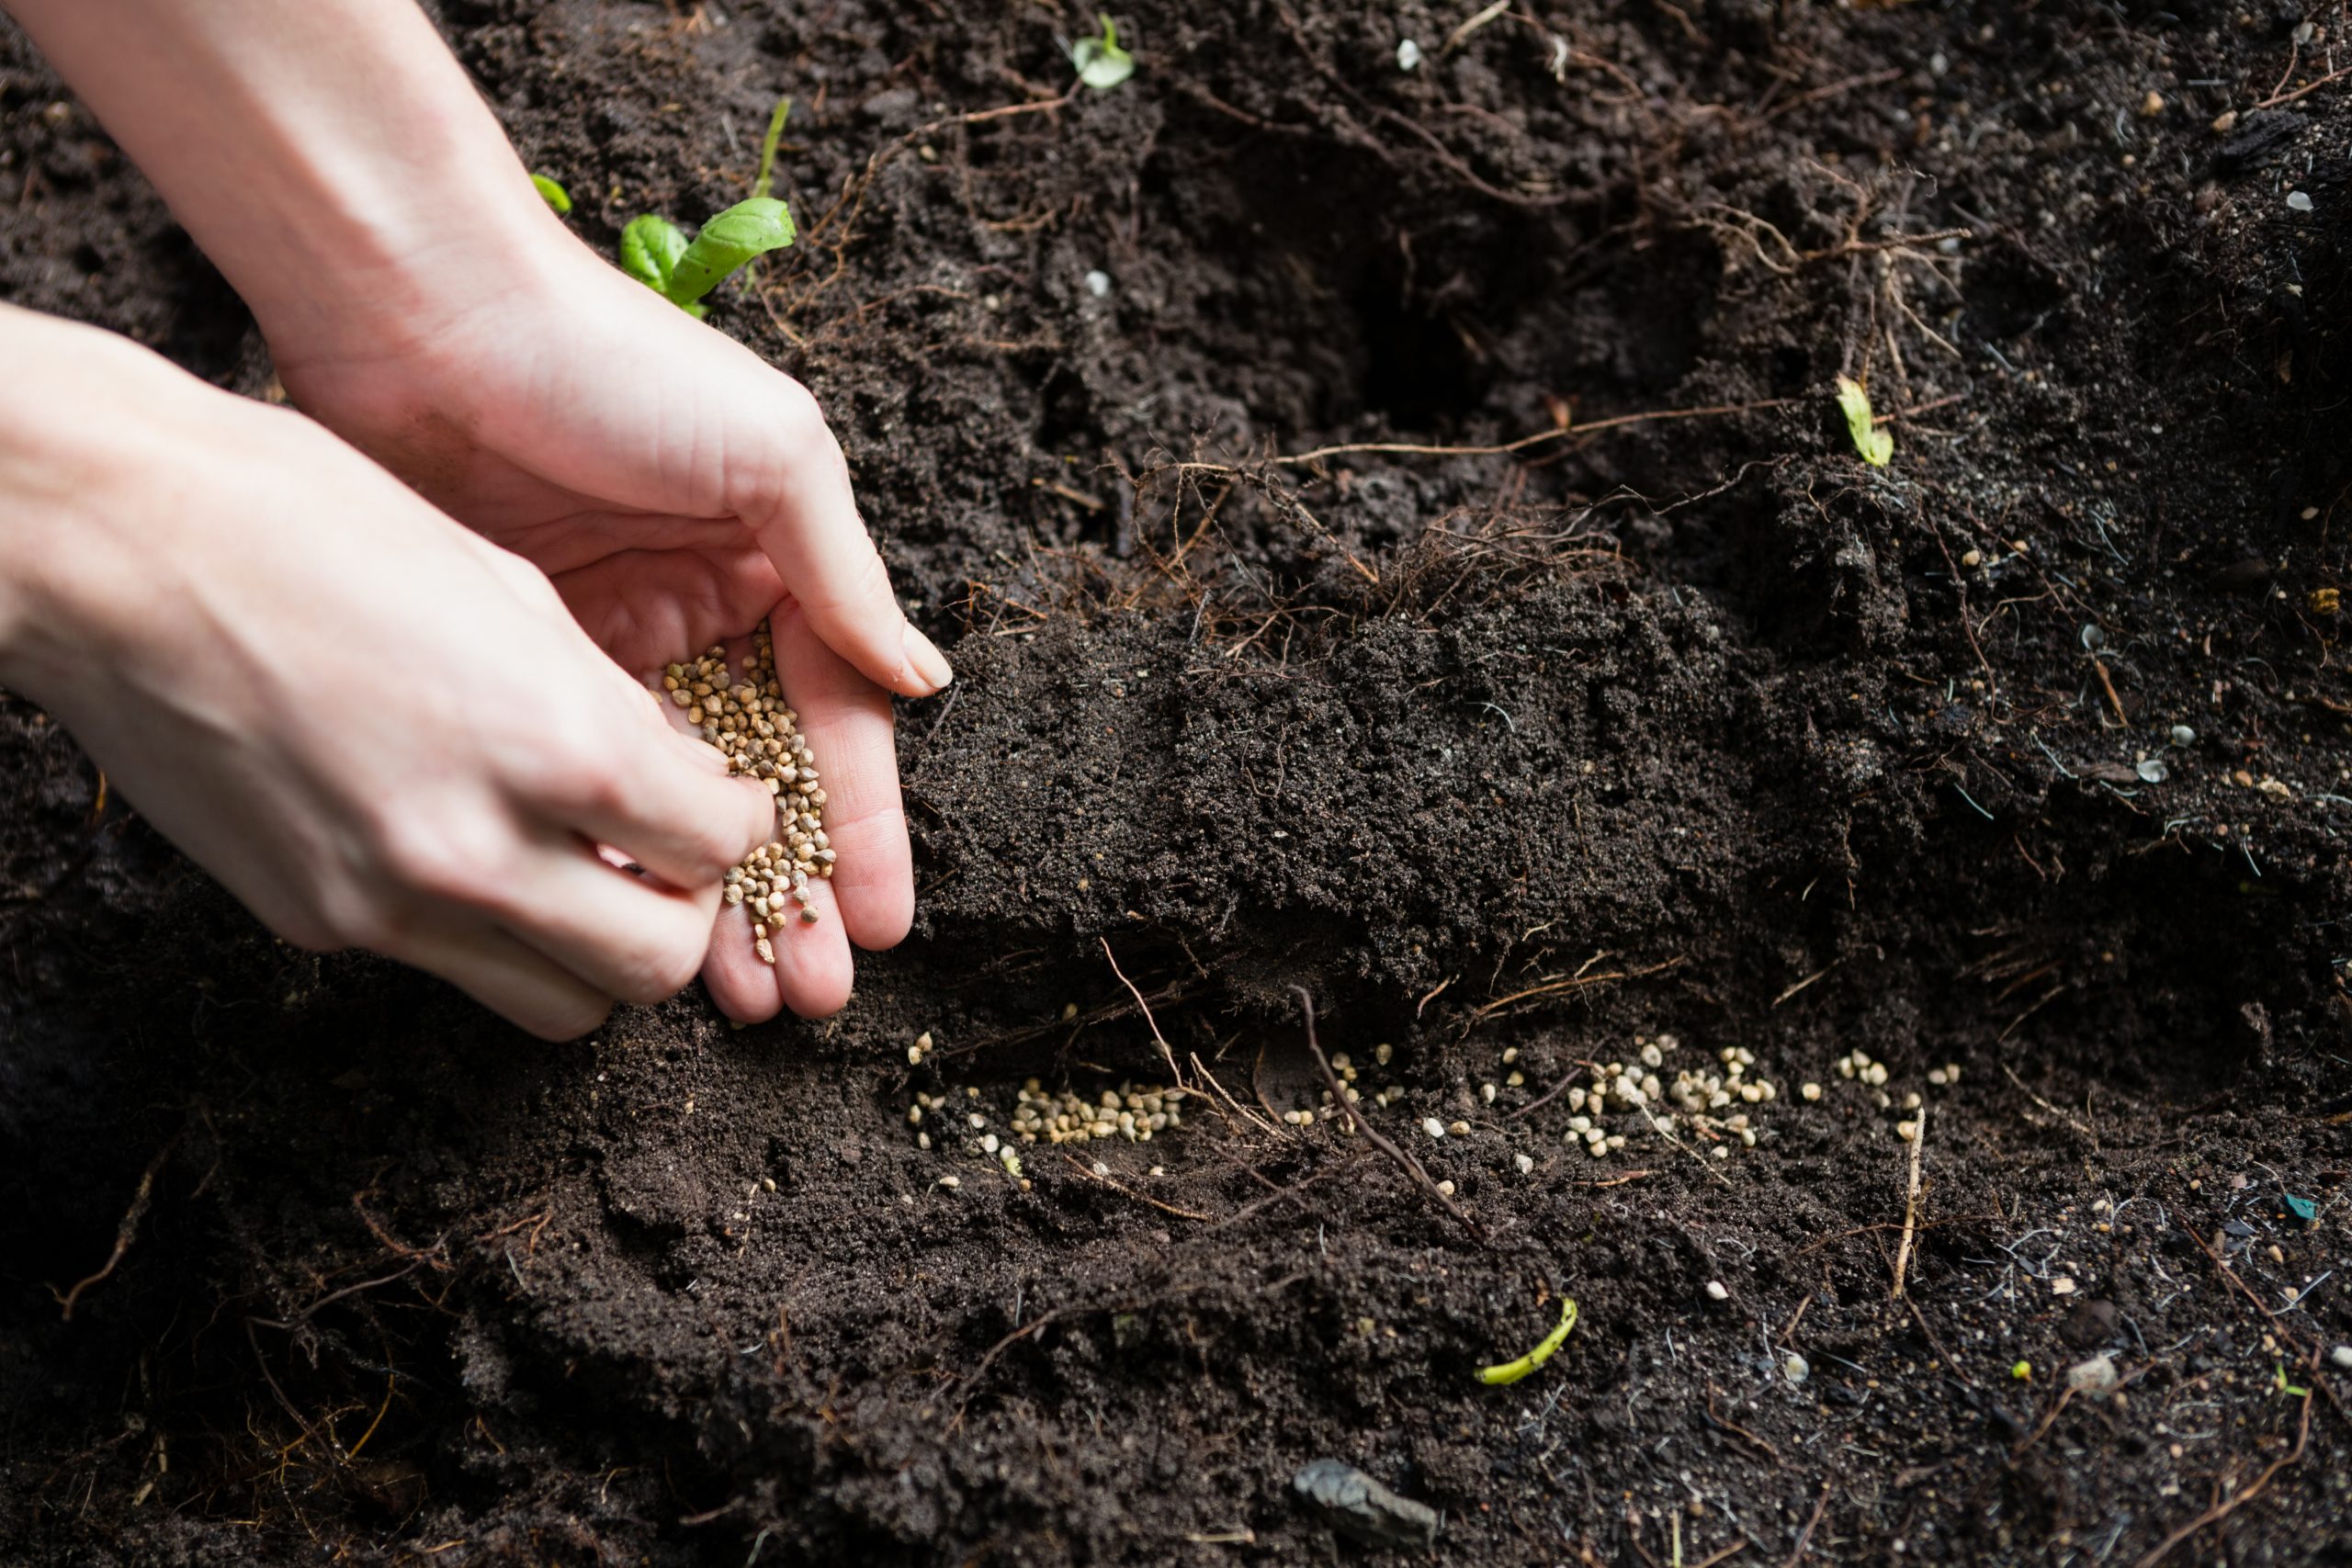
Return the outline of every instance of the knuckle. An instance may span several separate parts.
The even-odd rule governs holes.
[[[638,1006],[650,1006],[678,993],[691,984],[699,972],[707,948],[704,942],[681,938],[650,944],[634,955],[624,975],[621,999]]]
[[[390,880],[402,891],[430,901],[479,906],[500,887],[503,855],[489,834],[467,831],[457,822],[420,817],[401,817],[381,823],[377,829],[377,858]]]

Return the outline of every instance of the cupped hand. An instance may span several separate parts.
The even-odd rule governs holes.
[[[545,570],[586,632],[625,670],[643,675],[773,620],[780,680],[826,779],[826,830],[839,855],[835,877],[816,888],[817,923],[785,922],[771,969],[755,956],[746,911],[722,908],[704,971],[715,1000],[731,1018],[759,1021],[787,1007],[807,1017],[832,1012],[847,999],[854,974],[849,943],[884,949],[906,935],[913,908],[911,864],[895,763],[890,694],[927,695],[952,679],[945,660],[903,616],[853,500],[845,463],[813,399],[797,383],[554,231],[548,241],[510,248],[495,283],[438,294],[401,318],[270,335],[279,374],[293,400],[461,521]]]
[[[9,580],[40,584],[43,604],[9,641],[6,676],[53,709],[142,812],[285,938],[311,948],[368,947],[438,974],[535,1033],[566,1039],[595,1027],[616,1000],[651,1002],[690,983],[703,962],[724,871],[775,830],[769,795],[669,725],[659,704],[589,640],[541,571],[456,523],[307,418],[220,393],[117,338],[0,310],[42,365],[46,396],[73,413],[25,440],[0,441],[0,498],[40,539]]]

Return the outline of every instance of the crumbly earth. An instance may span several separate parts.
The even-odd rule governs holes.
[[[533,164],[566,181],[591,245],[650,209],[693,220],[744,195],[774,96],[797,100],[778,172],[804,236],[711,313],[824,398],[903,594],[959,669],[952,692],[900,714],[922,913],[837,1020],[731,1031],[695,995],[548,1050],[388,964],[285,949],[142,825],[55,727],[20,700],[0,707],[0,1555],[28,1563],[1272,1563],[1361,1557],[1290,1485],[1327,1457],[1442,1510],[1445,1562],[2318,1562],[2352,1558],[2351,1306],[2345,671],[2347,94],[2343,4],[1777,6],[1758,0],[1568,0],[1510,10],[1245,0],[1119,16],[1140,71],[1111,94],[1065,93],[1085,7],[443,0],[437,16]],[[20,39],[0,33],[0,298],[121,328],[225,386],[264,393],[268,361],[235,300]],[[1597,1156],[1564,1091],[1606,1063],[1726,1078],[1724,1054],[1780,1090],[1731,1150],[1611,1099]],[[1033,1077],[1050,1103],[1173,1077],[1198,1092],[1162,1133],[990,1156]],[[1323,1109],[1295,986],[1366,1089],[1357,1109],[1463,1213]],[[1886,469],[1858,461],[1834,403],[1837,376],[1864,378],[1897,444]],[[1475,1378],[1548,1330],[1566,1294],[1580,1321],[1545,1368],[1507,1387]]]

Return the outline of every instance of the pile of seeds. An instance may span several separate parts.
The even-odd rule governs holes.
[[[726,874],[724,898],[729,906],[748,906],[753,921],[754,949],[764,963],[775,963],[770,934],[783,924],[788,898],[803,922],[814,924],[822,917],[810,904],[809,880],[831,877],[836,857],[823,826],[824,791],[810,750],[797,727],[797,715],[785,704],[775,670],[772,633],[764,621],[754,634],[754,652],[745,658],[740,680],[729,671],[724,648],[714,647],[691,662],[668,665],[662,682],[672,700],[728,760],[729,772],[759,779],[776,798],[783,837],[761,847]]]
[[[1182,1126],[1181,1104],[1186,1096],[1183,1089],[1143,1087],[1124,1083],[1117,1091],[1104,1090],[1091,1102],[1071,1092],[1048,1093],[1034,1077],[1024,1083],[1012,1118],[1012,1130],[1023,1143],[1083,1144],[1092,1140],[1124,1138],[1131,1142],[1149,1141],[1157,1133]]]
[[[1659,1077],[1668,1054],[1680,1048],[1675,1035],[1662,1034],[1652,1040],[1636,1040],[1640,1051],[1635,1063],[1608,1062],[1594,1067],[1589,1086],[1572,1086],[1566,1094],[1571,1111],[1566,1140],[1583,1143],[1593,1158],[1601,1158],[1626,1146],[1626,1134],[1611,1131],[1604,1118],[1611,1114],[1634,1113],[1636,1126],[1672,1137],[1681,1121],[1713,1146],[1713,1158],[1728,1159],[1732,1143],[1753,1148],[1758,1139],[1748,1107],[1776,1101],[1779,1089],[1771,1080],[1748,1076],[1756,1058],[1745,1048],[1725,1048],[1718,1053],[1717,1065],[1677,1069],[1670,1086]]]

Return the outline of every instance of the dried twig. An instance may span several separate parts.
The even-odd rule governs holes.
[[[1311,996],[1303,987],[1291,987],[1300,998],[1307,1045],[1324,1078],[1336,1109],[1359,1134],[1399,1167],[1426,1193],[1484,1245],[1488,1239],[1483,1227],[1438,1187],[1416,1158],[1389,1140],[1358,1113],[1317,1042]]]
[[[1817,1526],[1825,1511],[1830,1494],[1830,1485],[1825,1483],[1819,1499],[1791,1555],[1782,1568],[1795,1568],[1804,1556]]]
[[[2176,1529],[2136,1562],[2135,1568],[2155,1568],[2172,1551],[2209,1525],[2219,1522],[2260,1494],[2278,1472],[2299,1461],[2306,1450],[2313,1401],[2308,1393],[2304,1398],[2296,1440],[2290,1450],[2270,1463],[2254,1481]]]
[[[117,1235],[107,1259],[96,1271],[74,1283],[68,1292],[58,1292],[52,1285],[51,1292],[62,1308],[62,1321],[71,1321],[79,1298],[89,1288],[107,1279],[113,1273],[135,1238],[138,1228],[152,1201],[153,1181],[163,1163],[178,1142],[175,1136],[153,1156],[142,1172],[128,1209],[119,1224]]]
[[[1891,1300],[1900,1300],[1904,1296],[1906,1272],[1915,1240],[1921,1178],[1921,1162],[1928,1126],[1928,1107],[1923,1103],[1916,1113],[1911,1144],[1905,1217],[1894,1269]]]
[[[1065,1151],[1064,1157],[1079,1174],[1170,1214],[1189,1220],[1212,1221],[1213,1216],[1172,1205],[1136,1191],[1105,1174],[1094,1170]]]
[[[1190,1088],[1184,1082],[1170,1045],[1159,1030],[1148,1006],[1140,991],[1125,975],[1118,965],[1106,939],[1100,939],[1108,962],[1115,976],[1134,998],[1162,1052],[1173,1083],[1180,1088]]]

